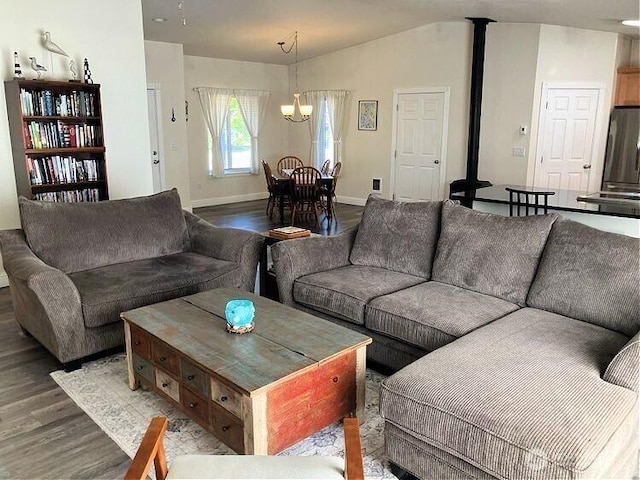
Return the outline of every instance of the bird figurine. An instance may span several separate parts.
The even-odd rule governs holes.
[[[37,61],[35,57],[29,57],[29,58],[31,62],[31,67],[37,74],[37,79],[39,80],[41,76],[41,72],[46,71],[48,70],[43,66],[37,63]]]
[[[50,32],[46,31],[42,34],[43,44],[44,48],[45,48],[51,52],[68,57],[68,54],[55,43],[51,40],[51,36]]]
[[[73,59],[69,61],[69,68],[72,78],[73,79],[69,80],[75,82],[79,80],[77,80],[77,70],[76,65],[74,60]]]

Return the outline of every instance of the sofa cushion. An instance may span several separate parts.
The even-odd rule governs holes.
[[[432,280],[453,285],[495,297],[523,306],[547,238],[553,222],[558,218],[555,214],[542,216],[510,217],[479,212],[457,205],[450,201],[445,201],[443,205],[441,231],[434,260]]]
[[[637,332],[615,356],[608,366],[603,376],[604,380],[614,384],[622,386],[638,392],[640,387],[640,332]]]
[[[298,303],[333,315],[356,324],[364,324],[364,306],[373,298],[393,292],[423,282],[422,278],[380,268],[352,265],[300,277],[294,282],[293,293],[294,300]]]
[[[528,305],[592,323],[632,336],[640,330],[640,239],[598,230],[570,220],[562,219],[554,224],[527,300]]]
[[[431,281],[373,299],[365,308],[365,326],[373,330],[422,348],[428,351],[434,350],[477,328],[518,309],[517,305],[503,300],[449,285]]]
[[[638,396],[632,391],[603,381],[600,376],[613,356],[629,339],[625,336],[595,325],[540,310],[524,308],[474,331],[418,360],[382,382],[380,411],[385,419],[424,441],[439,447],[500,478],[585,478],[584,473],[606,459],[611,453],[612,442],[637,434],[635,423]]]
[[[350,255],[350,262],[355,265],[378,267],[422,277],[427,280],[431,277],[432,261],[439,229],[441,202],[421,202],[409,203],[392,201],[369,196],[364,210],[363,215]]]
[[[225,285],[240,286],[240,271],[237,264],[189,252],[112,265],[70,274],[70,277],[80,294],[85,326],[96,327],[120,320],[119,313],[138,307],[191,294]]]
[[[178,253],[189,249],[189,238],[178,194],[175,189],[149,196],[114,201],[67,203],[32,201],[22,197],[19,202],[21,220],[27,241],[33,252],[47,264],[68,273],[76,272],[113,264]]]

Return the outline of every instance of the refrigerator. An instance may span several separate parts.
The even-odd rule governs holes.
[[[640,107],[634,106],[618,106],[613,109],[610,118],[609,130],[605,158],[602,186],[602,192],[640,192]]]

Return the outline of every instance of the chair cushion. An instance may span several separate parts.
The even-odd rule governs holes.
[[[21,220],[27,241],[33,252],[47,264],[68,273],[91,269],[108,265],[162,256],[189,250],[190,246],[186,223],[183,217],[179,195],[175,189],[150,196],[111,201],[67,203],[32,201],[21,197],[19,203]]]
[[[533,279],[549,232],[554,221],[558,218],[555,214],[540,216],[518,217],[507,217],[474,211],[447,200],[443,203],[441,231],[434,260],[432,280],[453,285],[495,297],[523,306],[530,286]]]
[[[362,219],[350,255],[350,262],[355,265],[378,267],[429,279],[431,275],[432,262],[439,229],[441,202],[421,202],[409,203],[392,201],[370,196],[365,206]]]
[[[554,224],[527,300],[528,305],[592,323],[632,336],[640,330],[640,239],[598,230],[570,220],[562,219]]]
[[[339,479],[344,480],[344,462],[342,458],[330,456],[264,456],[242,455],[180,455],[170,464],[166,480],[219,479],[293,479],[308,480],[313,479],[324,480]]]
[[[422,278],[380,268],[352,265],[301,277],[294,281],[293,294],[294,300],[299,303],[360,325],[364,324],[364,312],[365,306],[371,299],[423,282]]]
[[[70,277],[80,294],[85,324],[88,327],[96,327],[118,321],[121,312],[142,306],[191,294],[225,285],[238,287],[240,282],[240,271],[235,263],[212,258],[192,252],[186,252],[156,258],[117,264],[71,274]]]
[[[370,329],[404,341],[430,351],[440,347],[477,328],[518,309],[517,305],[503,300],[438,282],[430,281],[387,295],[373,299],[366,307],[364,324]]]
[[[385,419],[426,442],[444,449],[499,478],[584,478],[583,473],[611,455],[618,435],[637,435],[636,417],[637,395],[632,391],[603,381],[600,377],[610,360],[629,338],[592,324],[527,307],[476,330],[418,360],[383,382],[380,409]]]

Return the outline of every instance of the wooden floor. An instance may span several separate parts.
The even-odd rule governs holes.
[[[3,287],[0,291],[0,479],[114,479],[123,477],[130,460],[119,448],[65,393],[49,376],[50,372],[62,368],[56,359],[34,340],[22,334],[14,318],[9,289]],[[230,226],[258,231],[265,231],[280,224],[275,220],[269,221],[264,212],[266,200],[195,209],[194,213],[219,226]],[[312,225],[306,227],[323,234],[339,232],[359,222],[364,208],[338,204],[337,213],[339,220],[328,227],[325,220],[320,230]]]

